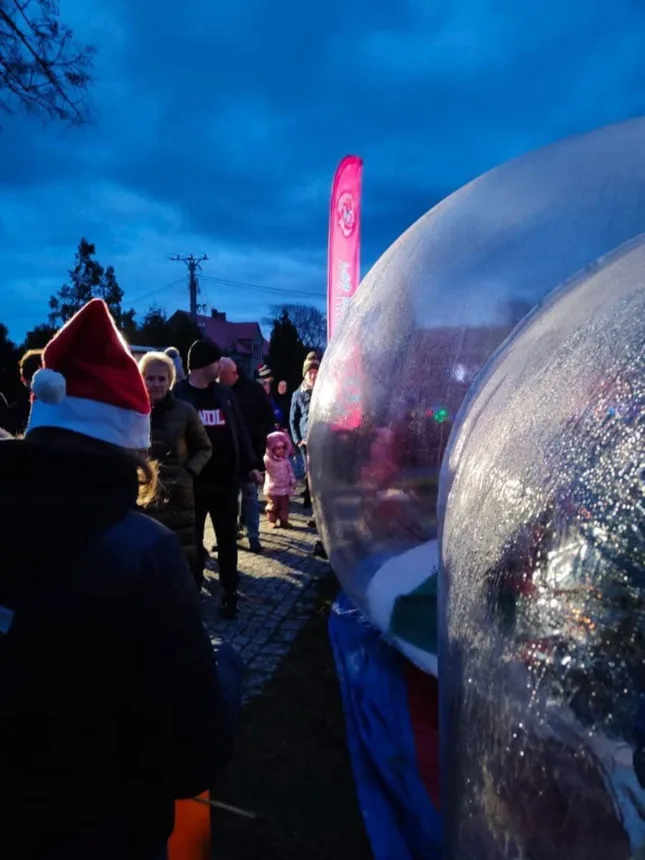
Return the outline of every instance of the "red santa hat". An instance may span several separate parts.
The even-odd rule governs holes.
[[[146,388],[137,364],[116,327],[105,302],[94,298],[80,310],[57,333],[45,348],[43,355],[43,368],[34,374],[31,387],[34,395],[27,432],[40,426],[66,429],[128,449],[148,449],[150,433],[150,405]]]

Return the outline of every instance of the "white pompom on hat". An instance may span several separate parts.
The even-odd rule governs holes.
[[[62,402],[66,394],[66,381],[63,375],[50,369],[42,368],[34,374],[31,385],[31,389],[35,397],[44,402],[50,404],[56,404]]]
[[[104,301],[94,298],[80,310],[57,333],[43,351],[43,368],[34,375],[32,382],[33,401],[27,432],[42,426],[66,429],[125,448],[141,450],[149,448],[150,426],[150,405],[148,395],[137,364],[117,328]]]

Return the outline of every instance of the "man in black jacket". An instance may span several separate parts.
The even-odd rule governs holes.
[[[197,410],[211,442],[213,451],[211,459],[194,481],[197,540],[198,551],[202,552],[202,573],[207,554],[204,548],[204,527],[207,514],[211,516],[217,540],[219,576],[223,592],[221,615],[226,618],[237,617],[238,563],[237,532],[238,498],[241,481],[263,482],[236,398],[230,389],[216,382],[222,352],[216,345],[200,339],[191,346],[188,357],[188,378],[175,385],[173,392],[176,397],[189,403]]]
[[[231,388],[236,396],[249,436],[257,463],[262,464],[266,449],[267,436],[274,430],[274,415],[270,400],[264,389],[258,382],[250,380],[231,358],[222,358],[219,370],[219,379],[221,383]],[[262,553],[262,546],[259,539],[259,518],[260,514],[257,482],[242,480],[242,519],[248,535],[250,552]]]

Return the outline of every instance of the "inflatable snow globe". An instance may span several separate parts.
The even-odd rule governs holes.
[[[481,376],[457,425],[445,460],[441,483],[440,688],[443,702],[444,798],[446,856],[452,860],[500,860],[505,857],[631,860],[645,855],[645,239],[637,238],[604,257],[551,296],[506,343]]]
[[[366,276],[332,339],[321,366],[312,405],[309,436],[310,467],[316,517],[332,566],[348,595],[363,615],[414,663],[427,672],[437,675],[436,578],[438,562],[437,500],[439,469],[458,413],[476,377],[519,322],[556,287],[593,261],[645,230],[645,120],[636,120],[570,139],[514,160],[472,182],[436,206],[401,236]]]

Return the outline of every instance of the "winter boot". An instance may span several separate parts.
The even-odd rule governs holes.
[[[237,595],[224,595],[221,602],[219,613],[222,618],[228,620],[233,620],[238,617],[237,602]]]

